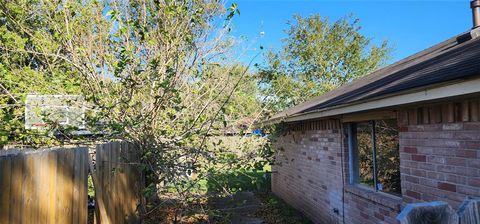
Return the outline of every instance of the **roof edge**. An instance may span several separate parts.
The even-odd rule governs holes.
[[[409,90],[378,98],[366,101],[336,106],[319,110],[302,113],[299,113],[282,117],[270,119],[260,123],[262,125],[270,125],[285,122],[292,122],[336,116],[340,115],[390,107],[422,102],[464,95],[476,93],[480,93],[479,85],[480,87],[480,78],[474,78],[476,79],[462,80],[458,80],[446,83],[432,85],[418,88],[413,90]]]

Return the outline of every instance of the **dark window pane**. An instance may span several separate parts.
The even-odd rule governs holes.
[[[359,174],[359,178],[358,182],[370,186],[374,186],[373,174],[372,147],[372,137],[371,132],[372,132],[370,123],[364,122],[366,123],[357,123],[356,138],[358,158]]]
[[[377,174],[378,190],[385,192],[394,194],[401,195],[400,175],[399,146],[398,131],[397,122],[394,118],[390,120],[378,120],[375,122],[376,142],[376,147],[377,153],[376,155],[378,171]]]

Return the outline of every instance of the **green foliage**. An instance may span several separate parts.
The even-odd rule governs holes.
[[[359,20],[351,17],[345,17],[333,23],[317,14],[306,18],[295,16],[293,22],[289,22],[290,27],[286,32],[287,38],[283,40],[284,45],[281,52],[269,52],[266,56],[266,66],[260,67],[259,76],[261,80],[260,85],[266,98],[269,110],[274,113],[302,102],[313,97],[318,96],[337,87],[367,74],[384,64],[389,54],[390,50],[386,41],[378,46],[371,44],[371,40],[360,33]]]
[[[93,183],[93,179],[91,175],[89,175],[88,178],[88,196],[91,196],[89,197],[94,198],[95,194],[95,191]]]
[[[34,1],[1,1],[0,8],[0,145],[8,144],[19,144],[33,146],[58,143],[52,137],[48,136],[48,131],[29,131],[24,129],[24,102],[27,94],[80,94],[80,84],[69,64],[57,58],[46,56],[61,50],[60,42],[64,37],[64,29],[62,13],[56,13],[56,8],[51,4]],[[53,22],[57,25],[45,29],[45,25]],[[80,9],[78,4],[71,9]],[[35,4],[40,7],[31,7]]]
[[[375,123],[376,150],[377,178],[378,182],[382,185],[382,191],[397,194],[401,194],[400,175],[400,160],[399,151],[398,128],[395,120],[376,120]],[[371,124],[361,123],[357,125],[357,133],[356,137],[358,153],[360,182],[369,185],[373,187],[374,183],[373,177],[374,173],[373,165],[372,136],[372,128]]]
[[[271,181],[269,171],[271,170],[263,169],[257,170],[226,170],[222,171],[218,170],[212,170],[214,171],[205,182],[207,192],[212,194],[219,193],[225,193],[225,189],[229,193],[233,193],[245,191],[258,192],[268,192],[270,188]]]
[[[190,176],[184,179],[186,185],[191,192],[210,195],[226,195],[241,191],[255,191],[266,192],[270,187],[270,176],[268,172],[271,170],[270,163],[266,158],[270,158],[272,153],[267,149],[267,138],[256,136],[221,136],[215,137],[211,136],[208,142],[207,149],[209,156],[201,160],[196,170],[192,172]],[[169,185],[170,192],[174,192],[178,191],[178,186]]]

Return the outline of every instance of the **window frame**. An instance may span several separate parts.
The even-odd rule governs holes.
[[[398,195],[385,192],[380,189],[378,185],[378,170],[377,157],[376,124],[376,120],[365,120],[363,121],[354,121],[347,123],[347,127],[348,155],[348,162],[349,180],[349,184],[352,185],[358,186],[363,188],[367,188],[376,192],[384,194],[395,197],[401,197],[401,193]],[[360,176],[359,165],[360,161],[359,161],[357,141],[357,123],[367,123],[371,126],[370,131],[372,144],[371,149],[372,153],[373,179],[373,187],[368,185],[361,184],[359,181]]]

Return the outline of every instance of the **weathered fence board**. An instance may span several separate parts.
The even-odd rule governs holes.
[[[78,148],[74,149],[59,149],[39,151],[12,151],[8,153],[3,152],[0,158],[0,223],[46,223],[85,224],[87,219],[87,193],[88,161],[87,156],[89,156],[87,148]]]
[[[96,155],[96,170],[93,172],[95,184],[97,205],[96,208],[96,223],[107,224],[113,223],[117,224],[128,223],[138,223],[138,209],[141,202],[141,191],[143,188],[143,176],[139,169],[138,164],[139,159],[138,154],[133,145],[126,143],[113,142],[97,146]]]
[[[77,148],[73,149],[57,149],[36,151],[32,150],[0,150],[0,223],[42,223],[83,224],[87,223],[87,216],[88,180],[89,170],[94,168],[87,148]],[[143,176],[138,168],[139,157],[132,144],[115,142],[97,146],[96,158],[97,166],[93,173],[97,205],[96,215],[98,223],[138,223],[138,208],[141,202],[141,191],[143,187]],[[103,209],[98,208],[102,205]]]

